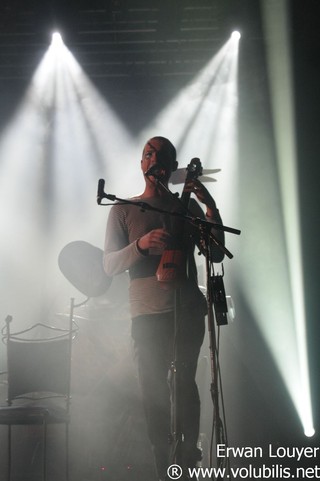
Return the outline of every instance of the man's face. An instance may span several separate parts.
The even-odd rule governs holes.
[[[152,166],[157,163],[163,167],[164,171],[164,175],[162,180],[168,181],[172,172],[172,159],[168,150],[167,145],[160,140],[156,139],[152,139],[147,142],[144,148],[143,153],[143,157],[141,163],[142,171],[145,172]]]

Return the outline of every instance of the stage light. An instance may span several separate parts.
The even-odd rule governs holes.
[[[192,157],[200,157],[204,168],[221,168],[223,172],[219,176],[219,183],[215,185],[215,196],[219,203],[220,188],[226,181],[230,187],[233,183],[229,178],[234,177],[237,161],[236,157],[237,147],[237,117],[238,95],[237,88],[238,54],[237,44],[229,39],[191,82],[183,89],[177,95],[158,115],[148,128],[142,132],[140,136],[141,140],[150,137],[156,132],[160,132],[171,139],[178,149],[180,166],[185,168]],[[225,197],[221,191],[223,206],[227,209]]]
[[[267,55],[270,84],[277,165],[272,172],[271,163],[267,153],[269,147],[261,135],[260,150],[257,156],[261,164],[260,169],[264,176],[259,183],[259,172],[255,175],[256,191],[251,188],[251,195],[256,193],[257,205],[250,208],[252,225],[251,234],[254,239],[261,239],[257,256],[257,245],[252,246],[247,259],[256,254],[258,260],[248,273],[252,283],[245,283],[249,302],[255,311],[257,320],[272,353],[297,411],[306,437],[314,434],[308,361],[304,288],[299,217],[298,179],[296,160],[294,110],[294,101],[291,72],[292,72],[290,46],[288,36],[290,30],[288,13],[285,2],[271,3],[266,0],[261,3],[267,38]],[[271,218],[265,217],[261,223],[261,212],[266,206],[272,214]],[[277,266],[277,276],[269,265],[265,264],[264,258],[273,258],[272,265]],[[272,232],[272,245],[267,245],[270,241],[269,233]],[[280,193],[276,190],[279,175]],[[256,210],[257,217],[252,213]]]
[[[5,302],[1,303],[1,312],[3,317],[14,309],[17,319],[27,320],[35,317],[63,291],[63,295],[80,295],[68,283],[63,280],[57,266],[59,251],[70,241],[80,238],[97,245],[97,238],[103,244],[107,213],[107,208],[95,209],[96,201],[97,179],[106,177],[106,187],[117,194],[122,177],[119,172],[132,154],[132,139],[115,113],[90,81],[67,47],[63,43],[58,33],[51,44],[34,73],[22,102],[0,138],[0,222],[7,235],[0,238],[0,254],[3,275],[0,280],[0,290],[7,293]],[[22,272],[28,273],[28,279],[23,277]],[[135,166],[136,176],[140,176]],[[24,244],[20,243],[23,234]]]
[[[311,428],[305,430],[304,433],[306,437],[313,437],[315,434],[315,430],[312,426]]]
[[[241,36],[240,32],[238,31],[233,31],[231,35],[231,38],[234,40],[240,40]]]
[[[52,38],[51,45],[55,47],[61,47],[63,44],[63,42],[61,34],[59,32],[55,32],[52,34]]]

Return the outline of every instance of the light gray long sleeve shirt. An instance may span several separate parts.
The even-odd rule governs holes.
[[[174,289],[164,289],[156,277],[156,273],[161,257],[158,253],[142,254],[137,245],[137,240],[152,230],[164,227],[170,231],[176,222],[175,217],[153,211],[146,211],[142,212],[140,207],[128,204],[116,204],[111,209],[108,220],[105,240],[104,259],[104,268],[107,275],[111,277],[128,270],[130,277],[129,295],[132,318],[141,315],[168,312],[174,310]],[[184,231],[184,245],[186,249],[188,261],[188,277],[181,285],[181,298],[183,307],[203,305],[203,296],[198,288],[197,273],[193,252],[198,238],[197,229],[185,222]],[[172,199],[160,197],[144,198],[134,197],[131,201],[143,201],[154,207],[169,211],[174,210]],[[191,198],[190,209],[195,217],[203,217],[203,213],[197,202]],[[211,222],[222,223],[217,210],[217,218]],[[218,257],[222,256],[218,252]]]

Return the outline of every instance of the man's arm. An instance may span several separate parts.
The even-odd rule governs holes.
[[[127,270],[133,265],[141,259],[143,255],[139,249],[136,240],[130,243],[128,237],[127,229],[125,221],[125,214],[120,205],[116,205],[111,208],[107,224],[104,249],[103,263],[106,274],[111,277]]]

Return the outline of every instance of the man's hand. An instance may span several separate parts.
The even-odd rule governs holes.
[[[207,206],[207,213],[206,213],[208,217],[214,217],[216,209],[216,205],[214,200],[209,192],[203,184],[197,179],[194,179],[189,181],[185,184],[184,191],[194,193],[199,201]]]
[[[169,240],[171,236],[168,231],[162,228],[158,228],[160,229],[155,229],[149,232],[140,238],[137,243],[138,248],[143,252],[147,254],[150,250],[152,251],[156,251],[157,254],[162,252],[166,247]]]

